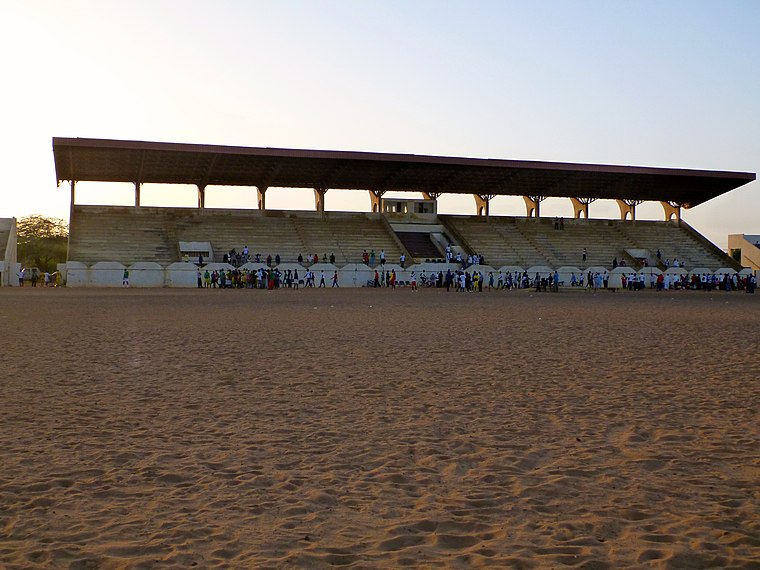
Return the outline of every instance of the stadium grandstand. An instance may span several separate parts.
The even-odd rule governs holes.
[[[78,284],[115,284],[121,268],[150,268],[155,271],[180,270],[201,255],[206,263],[223,264],[227,252],[250,247],[250,256],[279,255],[281,263],[296,263],[299,255],[334,256],[334,267],[367,270],[361,254],[374,250],[378,264],[380,250],[393,264],[404,254],[408,266],[440,268],[450,251],[464,258],[481,255],[489,268],[611,267],[613,258],[636,270],[648,267],[666,270],[666,260],[677,259],[684,270],[742,269],[740,265],[681,219],[681,208],[691,208],[756,179],[753,173],[354,152],[238,147],[92,139],[53,138],[57,183],[69,182],[71,201],[67,270],[79,271]],[[76,204],[77,182],[124,182],[134,187],[134,206],[97,206]],[[191,184],[197,188],[197,208],[141,206],[141,186],[145,184]],[[207,208],[204,200],[207,186],[247,186],[257,195],[258,209]],[[312,188],[316,207],[310,211],[272,210],[265,205],[269,188]],[[369,192],[370,212],[337,212],[324,210],[325,193],[334,189]],[[437,212],[437,198],[446,193],[473,195],[476,215],[444,215]],[[490,214],[490,201],[497,196],[522,196],[526,207],[525,216],[497,216]],[[539,215],[545,198],[567,198],[573,206],[574,217],[560,220]],[[594,200],[615,200],[620,209],[620,219],[592,219],[589,213]],[[647,200],[662,204],[663,220],[636,220],[636,207]],[[113,273],[111,282],[94,279],[98,267]],[[193,283],[189,280],[154,279],[153,284]],[[384,199],[387,192],[402,192],[411,197]]]

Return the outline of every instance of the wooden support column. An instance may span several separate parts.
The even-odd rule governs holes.
[[[665,221],[671,221],[674,217],[677,221],[681,221],[681,204],[673,202],[661,201],[660,203],[664,209]]]
[[[136,182],[134,183],[135,189],[135,207],[139,207],[140,205],[140,198],[141,184],[140,182]]]
[[[589,204],[596,199],[591,198],[587,198],[579,197],[578,198],[570,197],[573,208],[575,218],[579,218],[583,217],[587,219],[589,218]]]
[[[540,203],[546,198],[543,196],[523,196],[526,206],[526,213],[527,217],[540,217]]]
[[[201,209],[205,208],[205,188],[206,186],[202,184],[198,184],[197,186],[198,192],[198,208]]]
[[[265,198],[266,192],[268,188],[267,186],[256,186],[258,202],[258,210],[266,210],[266,202]]]
[[[642,202],[641,200],[621,199],[617,199],[616,201],[620,209],[621,216],[621,220],[627,220],[629,215],[631,220],[635,220],[635,212],[636,206]]]
[[[374,214],[382,211],[382,197],[386,191],[380,190],[371,190],[369,191],[371,203],[371,210]]]

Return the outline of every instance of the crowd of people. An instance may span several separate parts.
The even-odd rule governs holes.
[[[557,272],[531,275],[526,271],[489,271],[486,275],[477,268],[486,262],[482,255],[472,254],[463,259],[461,252],[454,253],[452,243],[446,246],[446,261],[458,263],[462,268],[425,272],[410,272],[408,280],[401,280],[393,268],[386,270],[386,254],[384,248],[378,253],[373,249],[363,251],[361,256],[364,263],[374,269],[374,277],[367,282],[368,287],[395,289],[400,286],[408,286],[414,291],[418,291],[418,279],[421,288],[436,288],[459,292],[481,292],[487,290],[533,289],[537,292],[556,291],[566,284]],[[318,276],[309,268],[321,260],[335,262],[334,254],[320,256],[316,254],[298,255],[298,262],[306,267],[300,275],[297,269],[281,270],[277,267],[281,261],[279,254],[262,259],[260,254],[251,255],[246,245],[240,254],[233,249],[225,255],[225,261],[233,265],[233,269],[203,270],[202,258],[198,260],[198,288],[247,288],[251,289],[310,288],[340,287],[337,270],[329,277],[321,270]],[[755,277],[735,274],[689,274],[621,273],[612,287],[608,271],[570,273],[569,286],[595,291],[602,289],[624,289],[635,291],[649,288],[657,290],[744,290],[753,293],[756,286]],[[264,262],[268,267],[251,270],[241,268],[247,261]],[[667,259],[664,263],[665,267],[684,267],[676,257],[672,263]],[[612,259],[612,268],[626,267],[625,260]],[[404,270],[407,257],[402,253],[399,258],[399,266]],[[563,220],[556,218],[557,229],[563,229]],[[587,250],[583,248],[581,257],[586,258]],[[657,259],[661,261],[661,251],[657,249]]]
[[[198,288],[213,289],[269,289],[290,288],[297,289],[302,286],[308,288],[326,288],[326,278],[324,270],[320,272],[318,286],[314,270],[305,269],[300,276],[297,269],[260,268],[253,270],[235,268],[226,270],[222,269],[208,270],[199,267],[196,272]],[[339,277],[338,272],[334,271],[330,279],[331,287],[339,287]]]

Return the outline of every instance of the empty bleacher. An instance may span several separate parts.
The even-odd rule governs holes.
[[[385,250],[387,258],[391,260],[398,257],[401,251],[380,214],[332,212],[307,212],[210,209],[102,206],[78,206],[74,207],[71,228],[69,259],[90,264],[99,261],[118,261],[127,265],[140,261],[152,261],[165,265],[179,260],[178,241],[205,241],[211,243],[217,261],[221,261],[224,254],[233,248],[240,252],[247,245],[251,254],[259,253],[263,256],[280,254],[282,261],[295,261],[300,254],[316,253],[320,256],[334,254],[339,265],[351,262],[360,262],[363,249]]]
[[[684,263],[686,268],[703,267],[714,269],[727,266],[732,267],[733,263],[727,255],[715,246],[704,240],[692,229],[682,223],[682,227],[670,222],[637,221],[619,223],[618,228],[621,233],[637,247],[650,250],[653,254],[660,248],[663,261],[668,259],[672,262],[675,258]]]
[[[233,247],[239,251],[247,245],[251,254],[260,253],[262,257],[280,255],[282,261],[295,261],[299,254],[335,255],[337,265],[360,261],[363,250],[374,250],[378,259],[382,249],[389,261],[395,263],[403,248],[419,259],[439,257],[439,252],[426,232],[394,232],[381,214],[341,212],[313,212],[102,206],[76,205],[74,209],[71,226],[69,260],[91,264],[98,261],[118,261],[127,265],[140,261],[153,261],[165,265],[179,260],[179,241],[211,242],[217,262]],[[652,260],[657,249],[661,250],[663,260],[677,258],[688,267],[719,268],[733,263],[725,254],[686,225],[672,222],[569,219],[564,221],[564,230],[555,230],[553,218],[486,217],[445,215],[438,217],[450,234],[469,252],[482,254],[491,266],[517,265],[527,268],[535,265],[584,267],[596,265],[610,267],[613,257],[635,266],[636,260],[626,255],[628,249],[648,250]],[[584,247],[587,251],[587,261],[581,260]]]
[[[334,253],[338,265],[349,263],[361,263],[363,250],[370,251],[374,249],[379,260],[379,251],[384,250],[389,261],[398,259],[401,251],[381,214],[342,212],[325,212],[324,216],[317,212],[291,212],[291,216],[304,244],[303,253],[316,253],[321,257],[325,254],[330,255]]]
[[[565,219],[563,230],[555,230],[553,218],[533,218],[454,216],[440,216],[441,220],[453,229],[468,250],[484,255],[487,262],[492,266],[517,265],[524,267],[546,265],[551,267],[572,266],[586,267],[596,265],[610,267],[614,257],[635,266],[636,261],[626,254],[627,249],[644,249],[649,251],[653,260],[657,249],[661,250],[663,260],[677,258],[685,263],[687,268],[700,266],[716,269],[731,264],[727,256],[683,223],[680,227],[676,222],[630,221],[595,219]],[[583,248],[587,251],[586,262],[582,258]]]

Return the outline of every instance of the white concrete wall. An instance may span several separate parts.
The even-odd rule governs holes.
[[[80,287],[91,286],[89,278],[89,270],[86,264],[75,261],[67,261],[66,266],[66,287]]]
[[[197,272],[198,268],[194,264],[187,262],[176,262],[171,264],[165,269],[166,275],[165,280],[167,286],[181,288],[197,287]]]
[[[97,262],[91,266],[89,270],[88,281],[90,286],[101,287],[121,287],[123,282],[123,277],[125,266],[118,262]],[[130,280],[131,282],[131,273]]]
[[[339,276],[338,283],[341,287],[361,287],[366,286],[368,281],[374,280],[374,271],[366,265],[357,263],[355,264],[348,264],[337,271]]]
[[[146,288],[159,287],[165,286],[165,273],[164,269],[160,264],[151,262],[138,262],[128,267],[130,287]]]

